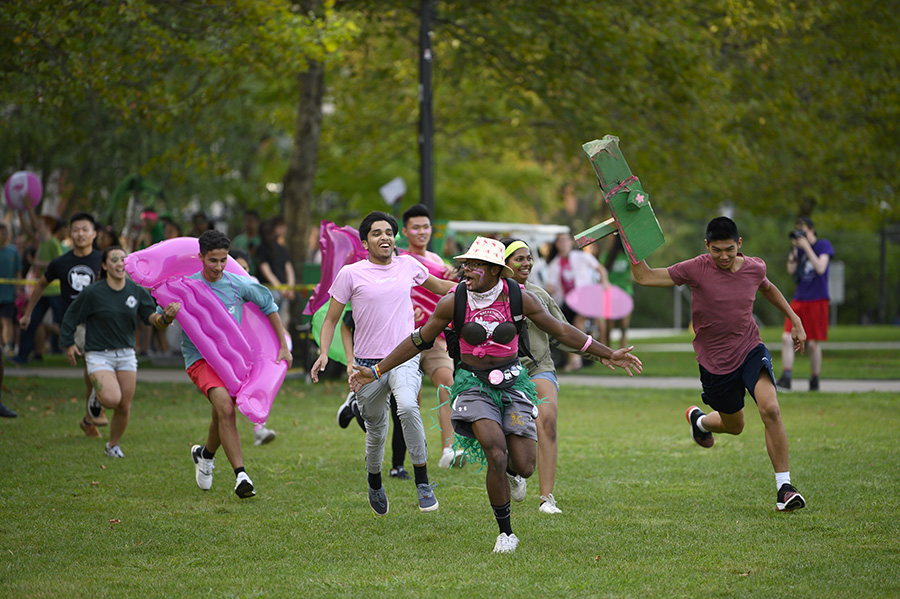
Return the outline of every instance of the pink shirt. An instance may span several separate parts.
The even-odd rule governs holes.
[[[354,341],[354,355],[361,358],[379,359],[388,355],[401,341],[409,336],[414,329],[413,310],[410,294],[411,288],[424,282],[429,276],[428,271],[415,259],[409,256],[393,256],[390,265],[378,265],[366,260],[343,266],[338,273],[328,292],[338,302],[351,304],[355,324]]]
[[[424,325],[433,313],[439,300],[443,297],[420,286],[412,287],[411,294],[412,303],[413,303],[415,326],[420,327]],[[440,279],[444,279],[445,268],[444,263],[437,254],[429,251],[425,256],[414,254],[405,250],[401,250],[401,255],[408,255],[419,261],[428,271],[433,276]]]
[[[771,284],[767,278],[765,262],[761,258],[744,256],[744,263],[736,273],[719,268],[709,254],[704,254],[668,267],[668,273],[677,285],[690,285],[692,294],[692,319],[695,336],[693,343],[699,363],[712,374],[726,374],[735,371],[743,362],[749,352],[762,342],[758,328],[753,318],[753,307],[757,291],[768,289]]]
[[[465,323],[476,322],[482,325],[488,333],[488,339],[478,346],[473,346],[465,341],[460,335],[459,339],[460,353],[482,357],[486,355],[498,357],[515,357],[518,352],[518,335],[510,343],[502,345],[492,342],[491,337],[494,330],[498,325],[504,322],[512,322],[511,312],[508,298],[499,298],[485,309],[473,310],[467,304],[466,309]],[[507,293],[507,282],[503,280],[503,293]],[[454,288],[450,293],[456,293]]]

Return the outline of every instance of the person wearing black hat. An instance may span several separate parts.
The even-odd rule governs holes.
[[[811,217],[799,216],[794,229],[789,235],[792,247],[787,260],[787,270],[798,284],[790,306],[800,318],[807,335],[807,347],[810,358],[810,370],[809,391],[818,391],[822,362],[822,350],[820,342],[827,340],[829,317],[829,296],[828,279],[830,262],[834,255],[834,249],[829,240],[818,238]],[[790,331],[790,322],[786,319],[782,342],[782,374],[776,385],[783,390],[790,390],[794,359],[793,344]]]

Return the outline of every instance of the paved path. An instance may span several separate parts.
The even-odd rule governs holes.
[[[599,386],[610,388],[620,388],[693,389],[700,390],[699,377],[660,377],[637,375],[633,378],[621,373],[602,376],[574,374],[560,374],[560,385]],[[820,383],[821,391],[845,393],[877,391],[882,392],[900,393],[900,380],[841,380],[823,379]],[[5,377],[81,378],[83,373],[82,368],[35,368],[6,366]],[[144,368],[138,367],[138,381],[157,382],[191,383],[183,369]],[[808,391],[808,380],[794,381],[794,391]],[[305,373],[299,369],[292,369],[288,374],[288,378],[305,378]]]

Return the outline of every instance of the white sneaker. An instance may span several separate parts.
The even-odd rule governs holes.
[[[251,480],[245,472],[241,472],[236,476],[235,492],[241,499],[253,497],[256,494]]]
[[[527,490],[527,480],[519,475],[512,476],[507,472],[507,476],[509,480],[511,499],[517,502],[521,502],[525,499]]]
[[[269,443],[275,439],[276,435],[275,431],[269,429],[264,426],[259,427],[254,429],[254,445],[257,446],[263,445]]]
[[[515,534],[508,535],[505,533],[501,533],[497,538],[493,552],[498,553],[510,553],[514,552],[519,541]]]
[[[118,444],[117,445],[110,447],[108,442],[105,447],[105,454],[110,457],[119,458],[123,458],[125,457]]]
[[[539,511],[543,513],[550,514],[554,514],[561,513],[561,510],[556,506],[556,502],[552,494],[546,496],[541,496],[541,503],[539,507]]]
[[[439,467],[443,468],[460,467],[464,466],[466,462],[465,454],[464,450],[454,450],[449,447],[444,447],[439,463]]]
[[[191,456],[195,466],[195,476],[198,486],[203,490],[210,490],[212,483],[212,472],[214,468],[214,458],[210,459],[206,459],[202,457],[202,448],[199,444],[191,447]]]

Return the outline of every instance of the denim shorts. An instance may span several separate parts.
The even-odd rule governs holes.
[[[85,352],[85,362],[88,374],[103,370],[116,372],[119,371],[137,371],[137,359],[133,348],[125,348],[123,349],[117,349],[97,351],[89,351]]]
[[[557,391],[559,391],[559,387],[557,375],[555,371],[548,371],[536,374],[530,377],[533,382],[537,379],[544,379],[549,381],[553,383]]]

